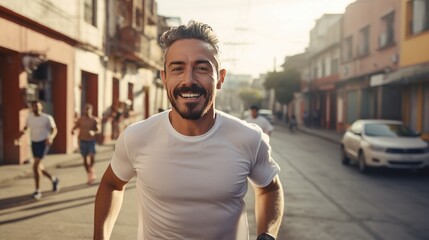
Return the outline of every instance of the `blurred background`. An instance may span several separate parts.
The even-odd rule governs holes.
[[[43,100],[45,111],[55,117],[59,131],[51,153],[71,153],[77,149],[77,140],[69,133],[85,102],[94,105],[94,114],[102,120],[102,133],[97,141],[101,144],[111,142],[125,126],[132,122],[146,118],[169,106],[159,73],[162,68],[161,50],[158,43],[159,36],[167,29],[193,19],[210,24],[218,34],[221,41],[222,63],[228,72],[224,86],[217,96],[217,108],[242,118],[249,105],[255,104],[272,112],[276,121],[285,122],[294,114],[300,126],[343,132],[357,119],[388,119],[399,120],[420,133],[423,139],[429,140],[429,0],[323,0],[314,2],[309,0],[269,0],[265,1],[245,0],[204,2],[193,0],[171,1],[159,0],[0,0],[0,143],[0,164],[22,164],[30,158],[27,143],[16,144],[14,140],[24,125],[28,110],[28,102],[37,99]]]

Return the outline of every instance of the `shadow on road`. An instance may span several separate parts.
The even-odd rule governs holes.
[[[75,160],[69,162],[63,163],[56,165],[56,168],[60,169],[73,168],[79,167],[83,167],[83,163],[81,158],[77,159],[73,159]],[[108,158],[96,158],[95,163],[96,164],[102,162],[106,162],[111,160],[111,157],[106,157]]]
[[[0,221],[0,225],[16,223],[17,222],[57,212],[64,211],[86,205],[94,204],[95,195],[89,195],[63,200],[49,202],[43,203],[43,200],[49,196],[51,196],[68,192],[79,190],[84,188],[93,187],[98,187],[98,184],[94,184],[90,186],[86,184],[80,184],[78,185],[62,188],[61,192],[57,193],[49,192],[44,192],[42,200],[37,200],[33,199],[28,195],[12,197],[10,198],[0,199],[0,210],[8,209],[19,206],[27,205],[33,203],[42,203],[40,204],[31,206],[15,210],[0,212],[0,216],[13,215],[19,212],[38,211],[37,213],[32,213],[22,216]],[[131,182],[126,186],[126,191],[130,190],[135,188],[135,182]],[[74,202],[78,202],[78,203],[71,205],[64,206],[64,204],[76,203]]]
[[[40,202],[40,200],[34,200],[30,194],[26,195],[16,196],[8,198],[0,199],[0,210],[2,210],[10,208],[29,204],[30,203]],[[90,185],[84,184],[80,184],[78,185],[61,188],[61,190],[59,193],[55,193],[50,191],[42,192],[43,198],[41,199],[54,195],[65,193],[82,189],[90,187],[94,187],[99,185],[97,184]],[[4,214],[0,214],[0,216],[2,215]]]

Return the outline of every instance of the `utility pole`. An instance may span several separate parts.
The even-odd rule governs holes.
[[[274,57],[273,60],[273,71],[276,72],[276,57]]]

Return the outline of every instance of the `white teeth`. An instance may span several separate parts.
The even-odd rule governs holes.
[[[182,97],[185,98],[197,98],[201,95],[200,94],[194,93],[184,93],[179,95]]]

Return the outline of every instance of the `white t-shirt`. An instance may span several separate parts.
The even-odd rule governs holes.
[[[41,113],[40,116],[37,116],[32,112],[31,111],[27,119],[26,126],[31,129],[30,130],[30,137],[31,141],[36,142],[42,141],[48,139],[51,133],[51,129],[56,127],[56,125],[54,119],[49,115],[45,113]]]
[[[254,184],[260,187],[267,186],[272,180],[279,170],[279,166],[273,161],[270,154],[269,137],[261,132],[259,128],[217,110],[215,125],[205,134],[198,136],[186,136],[179,133],[171,126],[168,116],[169,111],[165,111],[145,120],[129,126],[118,138],[111,164],[114,173],[122,180],[129,181],[136,175],[137,191],[139,199],[139,217],[138,240],[144,240],[158,239],[169,240],[185,239],[190,240],[248,240],[248,226],[243,198],[247,192],[248,178]]]
[[[268,120],[264,117],[259,115],[255,118],[254,118],[250,115],[244,120],[250,123],[253,123],[258,125],[263,131],[263,132],[269,134],[267,133],[271,132],[274,128]]]

